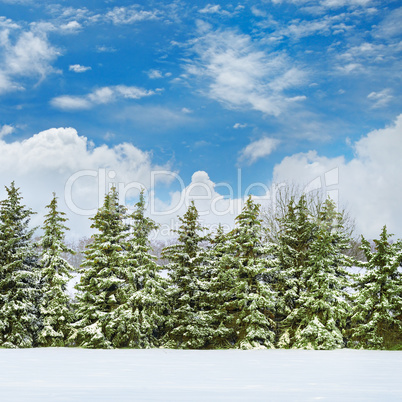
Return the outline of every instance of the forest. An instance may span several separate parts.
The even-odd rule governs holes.
[[[361,236],[357,243],[352,238],[344,213],[338,212],[335,204],[329,197],[312,207],[305,195],[289,198],[284,205],[282,214],[262,217],[261,206],[250,197],[246,201],[233,229],[225,232],[221,226],[212,234],[201,226],[198,211],[193,201],[181,218],[175,242],[166,246],[157,260],[149,236],[158,226],[146,213],[146,200],[142,191],[133,213],[120,203],[116,187],[105,195],[103,204],[90,220],[95,233],[86,246],[80,266],[75,268],[66,256],[75,254],[64,239],[68,228],[66,214],[59,210],[55,193],[47,208],[40,239],[33,238],[37,228],[29,227],[34,212],[24,204],[20,189],[12,182],[6,189],[6,198],[0,202],[0,348],[62,347],[101,348],[240,349],[313,349],[324,350],[344,348],[402,350],[402,240],[393,240],[385,225],[376,240],[370,241]],[[67,291],[67,283],[79,274],[76,292],[72,298]]]

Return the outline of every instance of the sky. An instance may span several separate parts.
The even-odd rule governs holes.
[[[378,237],[384,224],[398,237],[402,237],[402,217],[400,200],[402,196],[402,74],[402,8],[398,1],[360,0],[245,0],[236,2],[144,1],[105,0],[69,1],[0,0],[0,197],[5,198],[5,189],[14,179],[28,206],[37,212],[32,223],[38,226],[54,191],[59,198],[60,206],[69,216],[72,236],[88,236],[91,232],[89,218],[102,203],[105,192],[113,182],[128,207],[135,202],[140,188],[145,188],[150,214],[161,226],[160,235],[164,235],[177,224],[177,216],[184,213],[191,199],[195,199],[203,224],[212,229],[219,221],[230,227],[245,198],[251,192],[262,205],[271,200],[275,191],[286,183],[297,183],[308,192],[318,188],[332,197],[356,219],[357,231],[370,238]]]

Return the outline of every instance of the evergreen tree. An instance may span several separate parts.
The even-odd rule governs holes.
[[[66,293],[67,282],[72,278],[71,272],[75,269],[62,257],[62,253],[69,253],[74,254],[74,251],[68,248],[64,243],[65,230],[69,230],[64,224],[67,220],[65,213],[57,210],[57,197],[53,192],[53,198],[47,207],[49,212],[45,217],[43,228],[44,233],[39,244],[42,250],[40,259],[41,273],[41,288],[42,296],[40,306],[41,317],[43,325],[38,337],[39,346],[64,346],[69,335],[70,325],[73,320],[73,316],[68,295]]]
[[[374,349],[389,349],[395,347],[401,347],[402,343],[402,275],[400,269],[402,262],[402,242],[391,243],[388,239],[393,236],[387,232],[386,226],[384,226],[379,239],[374,241],[376,249],[373,251],[369,242],[362,235],[362,243],[361,247],[364,252],[367,261],[360,264],[366,270],[365,274],[359,276],[354,284],[357,291],[353,298],[354,303],[351,321],[352,325],[349,346],[357,348]]]
[[[277,246],[275,250],[276,262],[276,271],[273,285],[278,295],[276,309],[276,320],[278,323],[278,347],[290,347],[294,340],[295,332],[300,323],[298,318],[293,312],[298,310],[301,304],[301,297],[305,289],[303,281],[303,275],[309,260],[310,247],[314,237],[314,233],[316,226],[311,220],[305,196],[301,196],[297,204],[291,199],[288,205],[286,214],[281,220]]]
[[[41,325],[39,316],[38,305],[40,295],[38,287],[38,258],[31,240],[35,229],[29,229],[28,226],[33,212],[22,204],[22,197],[19,190],[12,181],[10,187],[6,187],[7,198],[0,202],[0,346],[10,348],[35,346],[37,333]]]
[[[80,282],[75,286],[78,290],[76,312],[77,322],[73,324],[73,330],[70,340],[80,346],[91,348],[114,348],[113,340],[115,333],[109,329],[114,328],[119,324],[111,322],[117,318],[111,314],[119,307],[127,301],[132,290],[130,283],[130,272],[126,269],[123,252],[128,227],[124,222],[126,215],[126,208],[118,203],[118,193],[114,187],[105,197],[104,203],[93,218],[91,227],[96,229],[100,232],[93,235],[93,241],[87,248],[85,252],[85,258],[82,264]]]
[[[349,285],[348,274],[345,267],[353,265],[352,259],[347,257],[344,252],[350,247],[350,239],[346,236],[342,227],[342,215],[336,212],[336,205],[328,198],[323,204],[318,213],[318,222],[301,277],[302,289],[297,305],[285,319],[285,324],[290,323],[297,326],[292,328],[293,337],[288,340],[287,347],[315,349],[331,349],[344,347],[343,332],[349,312],[349,307],[346,290]]]
[[[209,312],[210,324],[213,329],[213,336],[209,343],[209,348],[214,349],[225,349],[233,347],[236,340],[235,331],[229,326],[225,327],[226,311],[222,306],[222,302],[227,299],[225,290],[231,292],[232,277],[225,268],[228,265],[225,260],[225,257],[230,255],[232,251],[228,245],[228,239],[221,225],[219,225],[216,234],[210,240],[211,245],[207,252],[207,264],[204,275],[206,280],[209,285],[209,291],[206,295],[205,300],[205,310]]]
[[[205,268],[206,251],[200,245],[206,239],[199,234],[203,230],[198,221],[198,212],[193,201],[184,216],[180,218],[181,225],[178,231],[178,243],[164,249],[163,256],[170,261],[167,267],[170,280],[170,287],[168,291],[168,297],[171,311],[166,320],[166,327],[167,333],[164,339],[164,345],[173,348],[183,348],[198,349],[208,347],[213,331],[209,312],[204,310],[203,306],[207,284],[203,280],[203,272]]]
[[[136,205],[136,209],[131,216],[131,235],[125,244],[125,265],[128,273],[129,283],[132,290],[126,302],[118,307],[113,313],[108,330],[114,333],[113,343],[115,347],[129,347],[150,348],[158,346],[163,324],[166,305],[165,295],[167,286],[166,281],[159,274],[160,268],[156,263],[156,258],[150,254],[151,248],[149,238],[151,231],[158,228],[153,220],[145,216],[145,205],[144,192],[141,191],[139,201]]]
[[[250,196],[241,213],[236,219],[236,228],[224,238],[215,240],[221,246],[217,250],[221,255],[218,261],[218,268],[213,280],[212,293],[215,297],[215,309],[212,315],[215,322],[221,322],[216,329],[214,343],[223,347],[232,347],[244,349],[263,348],[274,348],[274,335],[275,325],[273,319],[273,311],[275,303],[275,294],[262,278],[272,267],[272,262],[270,258],[271,248],[262,246],[262,233],[261,222],[259,218],[259,205],[254,203]]]

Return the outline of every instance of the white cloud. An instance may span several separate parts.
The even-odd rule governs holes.
[[[93,106],[91,102],[87,99],[83,97],[65,95],[61,96],[51,99],[51,105],[56,108],[63,110],[80,110],[89,109]]]
[[[0,182],[8,185],[13,179],[21,189],[25,203],[40,214],[33,219],[33,225],[40,225],[44,208],[50,201],[52,192],[56,192],[60,199],[61,207],[69,216],[74,235],[82,236],[90,233],[88,215],[91,209],[95,209],[102,204],[104,193],[108,189],[109,183],[122,183],[122,188],[127,190],[127,198],[137,195],[139,188],[143,186],[149,189],[152,185],[151,178],[151,172],[155,170],[167,170],[170,166],[158,166],[152,163],[152,157],[150,153],[142,151],[131,144],[124,143],[109,147],[105,145],[95,147],[86,137],[80,136],[74,128],[52,128],[32,136],[24,140],[7,143],[0,139]],[[162,175],[157,177],[158,181],[170,182],[171,178]],[[0,187],[0,194],[2,199],[5,194],[4,187]],[[68,180],[75,176],[75,180],[70,180],[70,187]],[[130,185],[132,189],[128,191]]]
[[[288,106],[292,99],[287,97],[282,91],[286,88],[295,88],[304,82],[305,74],[295,66],[290,63],[284,54],[270,54],[259,49],[258,44],[252,42],[251,37],[231,30],[221,31],[211,31],[208,24],[199,24],[200,37],[192,43],[192,51],[198,56],[186,65],[187,73],[197,78],[208,87],[207,96],[219,101],[230,108],[250,108],[261,112],[265,114],[277,116]]]
[[[235,123],[233,127],[235,129],[239,129],[248,127],[247,126],[247,124]]]
[[[394,38],[398,39],[398,38],[402,33],[401,21],[402,19],[402,7],[400,7],[391,11],[378,26],[376,34],[381,37],[388,38]]]
[[[0,2],[2,2],[8,4],[32,4],[34,0],[0,0]]]
[[[151,79],[155,79],[162,78],[163,76],[162,72],[160,70],[152,69],[147,72],[149,78]]]
[[[223,16],[232,16],[240,11],[245,7],[240,5],[239,5],[231,12],[222,8],[220,5],[212,4],[208,4],[203,8],[199,10],[198,11],[198,12],[205,15],[208,14],[217,14]],[[232,8],[231,4],[228,6]]]
[[[226,11],[222,10],[220,5],[215,5],[207,4],[204,8],[199,10],[198,12],[204,14],[230,14]]]
[[[257,6],[253,6],[252,5],[251,10],[254,16],[259,17],[266,17],[267,15],[266,11],[264,10],[262,10],[256,7]]]
[[[74,110],[89,109],[97,105],[110,103],[119,99],[125,98],[126,99],[139,99],[143,97],[154,95],[154,91],[131,86],[118,85],[116,86],[104,87],[97,89],[90,93],[82,96],[75,96],[65,95],[53,98],[51,101],[51,105],[56,108],[64,110]]]
[[[315,180],[321,183],[322,188],[327,185],[325,174],[334,169],[339,169],[339,184],[326,189],[338,192],[341,204],[345,203],[351,211],[351,215],[355,217],[359,232],[371,238],[377,237],[382,226],[386,224],[390,231],[402,238],[402,216],[400,212],[400,204],[402,197],[402,159],[399,154],[402,147],[402,115],[399,115],[393,125],[381,129],[372,131],[354,144],[355,157],[347,162],[344,157],[330,158],[320,156],[314,151],[297,154],[287,157],[274,168],[273,179],[276,183],[288,180],[294,181],[305,185]]]
[[[391,89],[387,88],[379,92],[372,92],[366,97],[369,99],[374,102],[372,106],[372,108],[379,108],[384,107],[388,105],[388,103],[392,101],[394,97],[391,93]]]
[[[20,26],[10,19],[7,18],[3,16],[0,16],[0,28],[15,29],[21,28],[20,27]]]
[[[59,31],[62,33],[69,34],[74,34],[78,32],[82,29],[82,25],[78,22],[74,20],[73,21],[69,21],[68,23],[60,25],[59,27]]]
[[[279,143],[279,140],[267,137],[264,137],[251,143],[241,150],[240,155],[237,162],[244,162],[250,165],[254,163],[259,159],[263,158],[271,154],[275,150]]]
[[[69,71],[72,71],[78,73],[82,73],[92,69],[90,66],[83,66],[78,64],[74,64],[69,66]]]
[[[194,124],[196,120],[191,113],[187,113],[182,110],[177,110],[172,108],[159,106],[137,104],[131,105],[124,108],[114,116],[116,118],[123,121],[129,121],[134,122],[136,126],[141,128],[144,127],[147,131],[151,130],[157,132],[164,132],[168,129],[172,129],[190,124]]]
[[[323,7],[328,8],[339,8],[347,6],[352,7],[360,6],[364,7],[369,6],[372,2],[372,0],[322,0],[320,3]]]
[[[179,185],[180,190],[170,193],[170,198],[168,202],[164,202],[157,198],[153,192],[151,196],[154,201],[153,207],[154,217],[161,225],[160,236],[171,236],[174,229],[178,229],[179,222],[176,216],[183,216],[192,200],[194,202],[199,214],[199,220],[202,226],[207,228],[210,232],[216,230],[219,223],[227,230],[233,227],[235,218],[240,213],[245,197],[235,198],[238,189],[234,189],[228,183],[214,183],[209,177],[208,173],[204,171],[197,171],[192,176],[191,181],[187,186],[183,181],[178,174],[174,176],[174,183]]]
[[[97,52],[102,53],[112,53],[118,51],[115,48],[107,46],[102,45],[98,45],[97,48]]]
[[[7,44],[5,62],[7,71],[14,76],[39,76],[44,77],[50,72],[54,71],[51,63],[59,54],[55,48],[50,45],[46,37],[37,35],[32,32],[23,32],[18,39],[15,45]]]
[[[338,71],[348,74],[353,72],[375,75],[381,74],[379,75],[386,77],[399,77],[400,73],[400,67],[398,62],[400,58],[400,54],[402,49],[402,42],[397,39],[393,41],[391,40],[386,43],[364,42],[350,47],[344,52],[336,55],[336,67]]]
[[[13,126],[9,125],[5,124],[7,125],[0,126],[0,139],[7,135],[8,135],[14,132],[15,130],[15,128]]]
[[[78,135],[74,128],[52,128],[21,141],[7,143],[0,139],[0,182],[8,185],[13,179],[21,190],[24,203],[38,213],[33,217],[32,226],[41,225],[46,206],[50,201],[53,191],[59,198],[60,209],[67,213],[71,230],[67,235],[76,238],[92,234],[89,218],[103,202],[105,192],[114,184],[118,188],[122,203],[132,208],[133,198],[137,197],[140,189],[145,188],[147,192],[148,210],[156,221],[161,224],[159,236],[170,236],[179,223],[177,216],[183,216],[193,199],[200,214],[200,222],[212,230],[216,229],[218,222],[223,224],[226,229],[232,228],[235,218],[241,210],[245,196],[238,199],[234,198],[239,192],[228,184],[212,182],[206,172],[202,171],[195,172],[190,183],[186,185],[178,174],[172,171],[169,165],[159,166],[152,163],[152,154],[141,150],[128,143],[124,143],[109,147],[105,145],[95,147],[86,137]],[[158,186],[161,182],[164,186],[172,185],[180,190],[170,192],[170,199],[166,202],[158,198]],[[0,200],[5,198],[5,189],[0,187]]]
[[[343,7],[347,6],[348,7],[357,7],[361,6],[364,7],[369,6],[372,2],[372,0],[322,0],[318,1],[306,0],[270,0],[275,4],[288,3],[292,3],[296,5],[316,6],[317,4],[323,8],[327,8],[334,9]]]
[[[105,19],[111,21],[114,25],[126,24],[130,24],[146,20],[153,20],[158,19],[157,12],[155,11],[150,11],[138,10],[138,6],[133,6],[129,7],[116,7],[105,15]]]
[[[59,53],[57,49],[50,44],[45,33],[40,31],[30,31],[16,32],[16,39],[12,41],[9,29],[4,29],[0,31],[0,51],[3,55],[3,62],[0,66],[0,93],[23,89],[23,79],[28,78],[36,78],[43,80],[49,74],[56,71],[52,66],[52,62],[58,57]]]

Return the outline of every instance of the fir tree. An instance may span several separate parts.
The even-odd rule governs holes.
[[[301,281],[303,289],[297,305],[286,318],[285,323],[290,322],[298,327],[292,328],[294,335],[289,340],[287,347],[315,349],[332,349],[344,347],[343,332],[349,312],[349,307],[346,290],[349,285],[348,274],[345,267],[353,265],[352,259],[347,257],[344,252],[350,247],[350,239],[345,235],[341,223],[342,219],[341,214],[336,212],[336,205],[328,198],[323,204],[318,214],[318,221],[313,240],[310,245],[307,259],[301,277]]]
[[[221,240],[217,243],[221,245],[219,252],[221,256],[218,261],[218,268],[213,281],[212,293],[215,297],[214,321],[221,321],[216,330],[214,343],[220,343],[222,347],[232,347],[244,349],[263,348],[274,348],[274,333],[275,325],[273,319],[273,310],[275,303],[275,297],[274,293],[263,279],[264,274],[272,268],[272,262],[270,258],[271,249],[262,245],[262,235],[261,222],[259,218],[259,205],[254,203],[250,196],[241,213],[236,219],[236,228],[226,236],[225,242]]]
[[[205,298],[206,286],[203,280],[203,271],[205,267],[205,259],[206,253],[200,244],[206,239],[199,233],[203,230],[198,221],[198,212],[193,201],[184,216],[180,218],[181,225],[178,231],[178,244],[170,246],[164,249],[163,256],[170,261],[167,267],[170,280],[170,287],[168,291],[169,302],[171,311],[166,320],[166,327],[167,333],[164,340],[165,347],[197,349],[208,347],[209,342],[212,337],[213,329],[211,325],[209,312],[204,310],[202,306]]]
[[[156,258],[150,254],[151,248],[149,240],[149,236],[152,230],[157,229],[157,226],[153,220],[145,216],[145,205],[144,192],[141,191],[139,201],[136,205],[136,209],[131,216],[131,235],[125,244],[125,265],[128,273],[129,283],[132,290],[126,302],[118,307],[112,314],[115,319],[111,319],[108,331],[114,332],[113,343],[115,347],[126,347],[149,348],[158,346],[164,319],[164,315],[166,308],[166,281],[159,274],[160,268],[156,263]]]
[[[62,257],[62,253],[69,253],[74,254],[74,251],[68,248],[64,243],[65,230],[69,230],[64,224],[67,220],[65,213],[57,210],[57,197],[53,192],[53,198],[47,207],[49,212],[45,217],[43,228],[44,233],[39,244],[42,250],[40,259],[41,273],[41,289],[42,295],[40,307],[41,317],[43,325],[38,337],[39,346],[64,346],[70,331],[70,325],[73,320],[73,316],[68,295],[66,293],[67,282],[72,278],[71,272],[75,269]]]
[[[400,269],[402,262],[402,242],[391,243],[389,239],[393,236],[387,232],[386,226],[384,226],[379,239],[374,241],[375,247],[374,252],[369,242],[362,236],[361,248],[364,252],[367,261],[360,264],[367,271],[358,277],[355,284],[356,292],[353,299],[354,303],[351,321],[352,326],[349,346],[354,348],[375,349],[389,349],[395,347],[401,347],[402,341],[402,275]]]
[[[114,328],[119,324],[111,322],[117,318],[111,314],[119,307],[127,301],[132,289],[130,285],[130,276],[124,261],[123,249],[128,228],[124,221],[126,214],[126,208],[118,203],[117,189],[113,188],[105,197],[104,203],[93,218],[91,227],[96,229],[100,232],[93,235],[93,241],[87,248],[85,252],[85,258],[82,264],[80,281],[76,287],[79,292],[77,296],[76,316],[78,321],[73,324],[73,332],[69,340],[80,346],[91,348],[114,348],[113,340],[115,333],[109,329]]]
[[[6,187],[7,198],[0,202],[0,346],[10,348],[35,346],[37,333],[41,325],[39,316],[38,305],[40,295],[38,287],[38,259],[31,240],[35,229],[29,229],[28,226],[33,212],[22,204],[22,197],[19,190],[12,181],[10,187]]]

